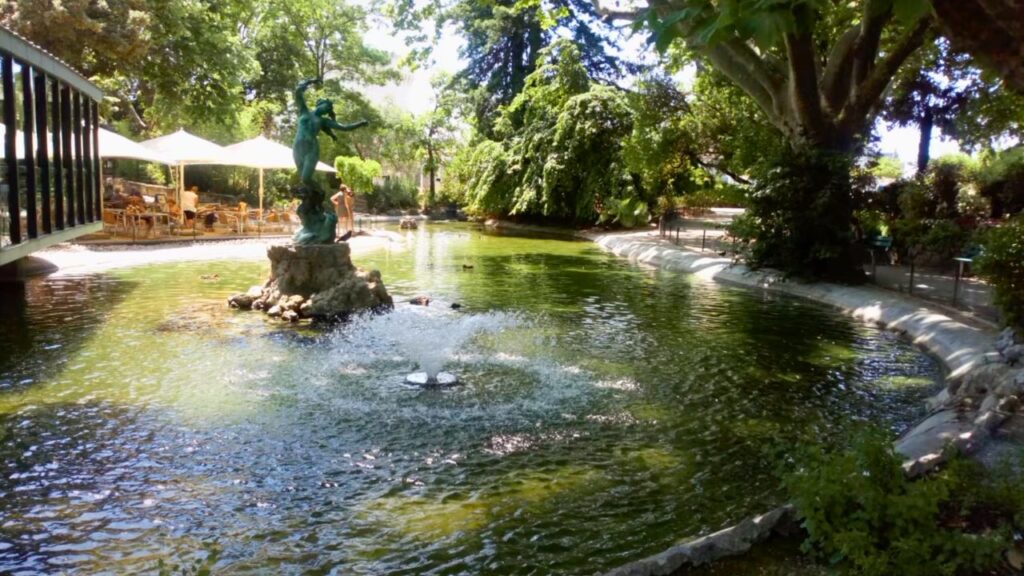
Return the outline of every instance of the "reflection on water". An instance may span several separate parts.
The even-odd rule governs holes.
[[[630,267],[583,243],[483,235],[469,226],[430,226],[409,234],[409,249],[364,256],[360,263],[381,268],[390,290],[399,298],[423,294],[464,305],[461,310],[399,311],[395,318],[366,318],[330,330],[296,329],[224,307],[225,297],[261,280],[265,263],[227,262],[158,265],[85,278],[31,281],[22,291],[5,285],[0,347],[0,571],[127,573],[205,562],[227,573],[442,574],[588,574],[658,551],[686,535],[712,530],[779,502],[773,466],[796,442],[838,443],[860,421],[880,422],[898,431],[917,416],[919,403],[939,374],[936,364],[906,344],[811,303],[697,282],[690,277]],[[417,363],[407,355],[409,337],[393,338],[403,326],[444,347],[445,330],[428,330],[430,317],[453,327],[472,317],[509,319],[500,331],[481,330],[451,354],[446,369],[457,372],[465,385],[443,391],[410,389],[402,380]],[[202,280],[215,270],[220,280]]]

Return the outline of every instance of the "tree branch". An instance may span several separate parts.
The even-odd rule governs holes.
[[[749,185],[753,184],[750,180],[740,175],[729,169],[715,163],[702,160],[697,154],[690,154],[689,157],[691,161],[706,169],[720,172],[728,176],[740,184]]]
[[[839,116],[838,123],[843,133],[850,136],[863,129],[874,104],[881,96],[900,67],[911,54],[921,46],[931,25],[931,18],[921,18],[912,29],[899,40],[886,57],[874,67],[871,74],[859,85],[854,87],[854,96],[843,108]]]
[[[855,46],[851,81],[851,87],[855,90],[868,77],[874,66],[880,43],[882,31],[892,15],[891,0],[868,0],[864,6],[860,33]],[[855,93],[852,98],[856,97]]]
[[[850,93],[851,77],[855,46],[860,35],[860,26],[855,26],[846,31],[836,42],[829,54],[825,69],[821,78],[821,92],[824,97],[825,104],[833,114],[840,110]]]
[[[715,67],[750,96],[767,115],[772,124],[785,132],[789,131],[786,124],[776,105],[777,95],[765,88],[764,84],[751,73],[750,68],[735,55],[725,44],[720,42],[713,45],[704,47],[701,52]]]
[[[827,141],[828,125],[822,112],[820,94],[818,90],[817,69],[816,63],[817,59],[813,43],[813,38],[809,32],[798,31],[784,34],[784,42],[789,68],[788,88],[793,112],[806,137],[815,142]]]

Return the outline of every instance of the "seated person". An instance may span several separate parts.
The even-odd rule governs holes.
[[[219,218],[216,212],[210,210],[204,217],[204,225],[207,230],[211,230],[214,226],[219,220]]]

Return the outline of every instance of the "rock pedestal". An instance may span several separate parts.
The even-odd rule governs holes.
[[[232,296],[227,301],[232,308],[263,310],[267,315],[293,321],[303,318],[327,319],[367,310],[375,311],[387,309],[394,305],[382,281],[379,271],[358,269],[352,263],[348,243],[316,245],[271,246],[267,252],[271,265],[271,276],[265,285],[252,287],[245,293]]]

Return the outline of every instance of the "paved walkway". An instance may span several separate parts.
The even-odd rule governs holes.
[[[999,322],[999,313],[993,302],[992,286],[976,277],[962,278],[958,287],[954,272],[926,269],[915,269],[912,290],[909,266],[877,265],[877,274],[872,280],[880,287],[912,295],[923,300],[975,316],[986,322]],[[652,232],[652,236],[660,236],[665,242],[710,254],[728,256],[733,254],[735,246],[726,236],[725,228],[729,219],[715,218],[711,219],[679,219],[670,224],[668,230],[662,233]],[[870,264],[864,264],[870,278],[872,272]]]

